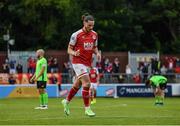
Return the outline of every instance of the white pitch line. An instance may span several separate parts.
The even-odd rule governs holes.
[[[53,117],[47,118],[42,118],[34,119],[36,118],[31,119],[33,118],[29,119],[21,119],[23,118],[19,119],[10,119],[0,120],[0,122],[14,121],[18,121],[33,120],[50,120],[65,119],[69,119],[67,118],[72,119],[70,118],[75,117],[77,119],[82,119],[89,118],[86,116],[82,117],[78,117],[72,116],[65,117],[65,114],[64,117],[55,117],[51,118]],[[111,118],[175,118],[172,116],[96,116],[95,117],[88,117],[91,118],[93,119],[94,118],[106,118],[110,119]]]

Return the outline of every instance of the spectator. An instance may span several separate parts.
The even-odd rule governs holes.
[[[156,58],[152,59],[151,60],[151,72],[152,74],[159,73],[160,73],[160,68],[161,64],[160,66],[161,62]]]
[[[99,59],[96,63],[96,68],[98,69],[99,73],[102,73],[103,71],[102,63]]]
[[[138,73],[134,75],[133,78],[134,82],[137,83],[141,83],[141,77],[139,73]]]
[[[51,57],[48,59],[48,73],[52,72],[54,59],[55,58]]]
[[[16,83],[16,79],[14,75],[15,74],[9,74],[9,76],[8,80],[9,84],[15,84]]]
[[[112,69],[113,77],[113,81],[117,83],[118,82],[120,81],[119,75],[120,73],[120,64],[118,58],[115,58],[113,64]]]
[[[105,82],[109,82],[111,79],[112,67],[112,63],[110,63],[108,58],[106,58],[104,63],[105,69],[104,73],[105,75]]]
[[[126,66],[126,70],[127,82],[130,82],[132,71],[131,73],[131,68],[129,64],[127,65]]]
[[[31,57],[29,57],[28,60],[28,73],[34,74],[35,70],[36,63],[35,59],[34,59]]]
[[[176,67],[180,67],[180,62],[179,58],[176,58]]]
[[[67,62],[64,62],[63,65],[63,70],[62,68],[63,73],[62,77],[63,81],[63,83],[68,83],[69,76],[68,78],[69,74],[69,70],[70,70],[69,66]]]
[[[9,73],[11,74],[15,74],[16,72],[16,68],[15,67],[16,61],[15,60],[11,60],[9,63],[9,69],[10,67]]]
[[[166,75],[167,71],[167,67],[166,69],[165,65],[163,65],[160,70],[162,75]]]
[[[57,58],[54,58],[52,63],[51,66],[51,73],[58,73],[58,65]]]
[[[16,67],[17,74],[18,73],[23,73],[23,67],[19,62]]]
[[[148,72],[149,67],[149,63],[148,62],[144,62],[144,65],[142,67],[143,81],[144,83],[147,79],[148,75],[149,70]]]
[[[58,84],[58,80],[56,76],[54,75],[56,74],[52,74],[52,75],[49,79],[51,84]]]
[[[3,73],[9,73],[9,64],[8,63],[4,63],[3,66]]]

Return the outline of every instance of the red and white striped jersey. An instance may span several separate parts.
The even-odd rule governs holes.
[[[72,63],[75,64],[84,64],[85,66],[89,66],[90,68],[92,61],[92,59],[93,49],[97,47],[98,36],[96,32],[94,31],[86,32],[82,30],[84,29],[81,29],[71,35],[70,42],[69,41],[70,46],[72,46],[74,50],[75,51],[80,50],[80,56],[73,56],[72,59]]]

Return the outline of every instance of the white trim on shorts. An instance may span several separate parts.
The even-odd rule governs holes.
[[[90,89],[95,89],[96,91],[97,87],[97,83],[91,83]]]

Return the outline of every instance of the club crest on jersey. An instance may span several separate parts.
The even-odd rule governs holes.
[[[94,39],[95,41],[96,37],[95,35],[94,35],[92,35],[92,39]]]
[[[93,48],[93,42],[84,42],[84,49],[87,50],[92,50]]]
[[[84,37],[86,36],[82,36],[82,39],[86,38]]]

